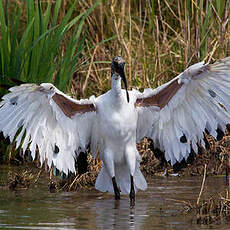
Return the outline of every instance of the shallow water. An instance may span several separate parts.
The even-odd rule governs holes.
[[[229,223],[216,224],[212,225],[197,225],[194,213],[183,215],[184,205],[181,201],[188,201],[195,203],[200,190],[202,178],[196,177],[182,178],[171,177],[167,178],[157,177],[147,177],[148,185],[148,189],[143,192],[138,192],[136,198],[136,204],[135,208],[130,208],[128,196],[122,196],[120,201],[115,201],[112,195],[101,193],[95,190],[85,192],[65,192],[51,193],[48,191],[47,180],[43,178],[40,179],[38,185],[27,190],[10,191],[4,186],[0,186],[0,228],[17,229],[126,229],[204,229],[229,229]],[[205,190],[213,194],[225,190],[225,179],[222,177],[207,177]],[[9,168],[0,166],[0,182],[6,181]]]

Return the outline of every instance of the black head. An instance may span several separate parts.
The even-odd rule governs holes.
[[[125,60],[120,56],[116,56],[112,59],[111,72],[112,75],[116,73],[120,75],[120,77],[122,73],[124,73]]]
[[[112,59],[111,72],[112,77],[114,73],[115,74],[118,74],[122,79],[123,80],[126,91],[127,96],[127,100],[129,103],[129,98],[127,82],[125,74],[124,65],[125,67],[125,60],[120,56],[116,56]]]

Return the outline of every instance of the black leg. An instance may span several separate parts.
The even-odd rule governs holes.
[[[131,187],[129,196],[130,198],[130,205],[133,206],[135,205],[135,196],[134,183],[133,176],[130,176],[131,180]]]
[[[77,158],[77,162],[78,172],[79,174],[83,174],[87,172],[88,170],[88,165],[87,156],[87,152],[80,152],[80,153]]]
[[[117,185],[115,177],[112,177],[113,188],[114,188],[115,199],[118,200],[120,199],[120,191]]]

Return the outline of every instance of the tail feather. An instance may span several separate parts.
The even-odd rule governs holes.
[[[102,167],[98,176],[96,180],[95,187],[98,190],[102,192],[107,192],[107,191],[111,193],[113,192],[113,186],[111,180],[111,179],[108,174],[103,164]]]
[[[130,176],[129,171],[127,165],[123,164],[125,165],[119,165],[115,167],[115,175],[116,181],[120,190],[122,194],[129,194],[131,185]],[[112,193],[114,192],[113,188],[112,181],[105,168],[103,164],[100,172],[97,178],[95,186],[96,189],[103,192],[108,192]],[[137,161],[136,168],[134,175],[134,188],[136,193],[138,189],[143,190],[147,189],[147,184],[145,179],[142,173],[141,173],[139,164]]]

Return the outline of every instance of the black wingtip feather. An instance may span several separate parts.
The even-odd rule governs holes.
[[[208,136],[210,134],[208,130],[205,128],[205,132]]]
[[[187,139],[184,133],[183,136],[180,137],[180,142],[183,143],[187,143]]]
[[[0,84],[0,88],[7,90],[10,90],[8,89],[12,87],[16,84],[17,85],[25,84],[27,82],[24,82],[18,79],[12,78],[8,78],[9,82],[14,83],[13,85],[5,84]]]
[[[159,160],[160,160],[160,161],[162,165],[166,165],[167,163],[164,152],[162,151],[158,148],[154,146],[154,143],[152,139],[148,138],[149,143],[150,143],[149,147],[152,152],[153,152],[155,157]]]
[[[217,141],[223,140],[221,139],[224,137],[225,133],[219,128],[218,127],[216,131],[217,133],[217,139],[216,137]]]
[[[18,85],[24,84],[27,83],[18,79],[12,78],[8,78],[10,82],[14,83]]]
[[[5,84],[0,84],[0,88],[7,90],[12,87],[12,86]]]
[[[228,124],[226,125],[226,129],[230,134],[230,124]]]
[[[88,170],[88,163],[87,156],[87,152],[80,152],[80,153],[77,158],[77,164],[78,172],[79,174],[83,174],[87,172]]]
[[[54,149],[54,153],[57,154],[58,154],[60,150],[59,151],[59,147],[55,144]]]
[[[210,145],[205,135],[204,134],[203,139],[205,143],[205,147],[208,151],[210,149]]]

